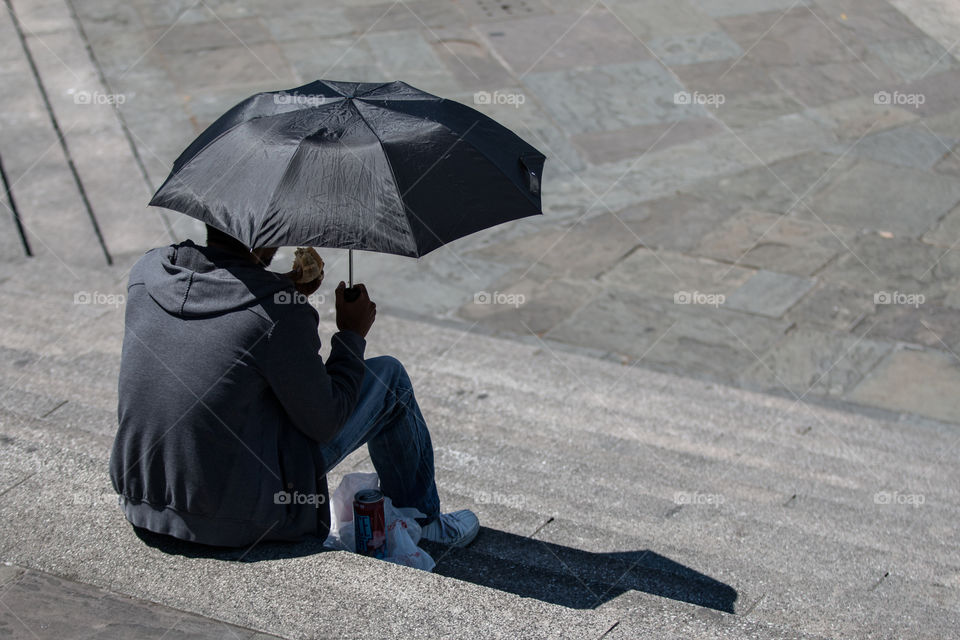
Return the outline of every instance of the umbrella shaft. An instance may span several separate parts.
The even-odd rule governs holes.
[[[353,286],[353,250],[349,248],[348,253],[349,277],[349,283],[348,285],[351,289]]]

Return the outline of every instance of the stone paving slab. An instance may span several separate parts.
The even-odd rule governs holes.
[[[898,350],[888,356],[879,367],[848,394],[848,399],[864,404],[886,408],[895,411],[907,411],[923,416],[944,420],[954,420],[960,407],[960,397],[956,393],[960,380],[960,375],[954,354],[938,351]]]
[[[843,346],[866,331],[887,350],[905,343],[942,354],[928,327],[953,349],[960,270],[955,263],[960,178],[960,62],[956,56],[960,11],[943,0],[817,0],[761,2],[757,0],[611,0],[592,6],[570,0],[461,0],[288,2],[281,10],[266,0],[207,3],[99,0],[92,3],[18,0],[13,7],[32,34],[27,36],[86,189],[109,222],[107,243],[116,245],[123,268],[165,234],[203,241],[202,225],[175,213],[159,218],[143,204],[189,141],[228,107],[255,91],[290,87],[321,77],[370,81],[401,79],[492,115],[546,153],[544,215],[464,239],[417,262],[363,255],[360,272],[388,309],[451,320],[531,342],[556,333],[567,347],[602,353],[619,344],[651,345],[615,313],[656,314],[646,300],[671,301],[674,274],[640,258],[656,253],[698,292],[703,293],[718,264],[806,279],[778,305],[763,287],[741,289],[719,316],[672,304],[663,318],[644,321],[659,336],[677,318],[694,347],[665,344],[650,365],[737,384],[750,360],[716,357],[714,350],[732,347],[728,327],[704,318],[737,318],[746,332],[768,312],[777,328],[755,343],[756,355],[789,363],[792,334]],[[7,13],[0,20],[0,48],[5,84],[23,88],[0,97],[0,157],[18,183],[13,188],[37,252],[61,255],[64,270],[103,263],[61,151],[46,148],[57,141]],[[119,109],[78,108],[68,91],[82,86],[126,97]],[[874,303],[875,294],[925,295],[920,310]],[[598,301],[609,336],[597,337],[584,304]],[[483,292],[524,298],[522,305],[477,304],[475,296]],[[478,104],[476,92],[523,97],[523,104]],[[870,380],[869,359],[837,364]],[[143,179],[118,120],[121,115],[143,164]],[[330,264],[343,273],[343,252],[329,251]],[[827,384],[810,391],[826,400],[835,396]]]

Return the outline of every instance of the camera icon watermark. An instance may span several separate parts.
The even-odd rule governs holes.
[[[678,291],[674,293],[674,303],[686,305],[708,305],[716,308],[725,303],[725,295],[718,293],[705,293],[697,291]]]
[[[85,291],[74,292],[73,301],[74,305],[100,305],[113,306],[117,308],[124,304],[126,299],[124,294],[109,294],[96,291],[91,292]]]
[[[898,305],[914,306],[916,308],[925,303],[925,296],[922,294],[909,294],[896,291],[892,292],[882,291],[874,292],[874,304],[879,305],[889,305],[893,304]]]
[[[911,106],[916,109],[925,104],[926,100],[925,94],[921,93],[904,93],[897,91],[890,92],[881,90],[874,94],[874,104],[881,106]]]
[[[272,95],[274,104],[281,105],[289,104],[310,107],[322,106],[328,102],[328,98],[325,96],[298,94],[292,94],[281,91]]]
[[[725,497],[721,494],[716,494],[679,491],[674,493],[673,502],[678,505],[703,505],[712,506],[719,508],[725,501]]]
[[[682,91],[674,93],[673,103],[680,106],[689,105],[711,106],[716,109],[725,103],[726,99],[724,94],[720,93],[711,93],[707,94],[696,91],[692,92]]]
[[[525,303],[526,297],[524,294],[508,293],[496,291],[492,292],[484,291],[479,291],[474,294],[474,304],[483,305],[508,305],[517,308]]]
[[[74,104],[81,105],[123,105],[126,101],[126,94],[113,94],[96,91],[81,90],[77,91],[71,90],[73,100]]]
[[[323,305],[326,301],[326,297],[324,294],[314,293],[309,295],[305,295],[297,291],[279,291],[274,294],[274,302],[277,304],[309,304],[312,306],[318,306]]]
[[[880,491],[875,494],[873,498],[874,503],[880,505],[909,505],[918,508],[925,503],[925,494],[902,493],[895,491],[891,492],[887,491]]]
[[[279,491],[274,494],[274,504],[281,505],[305,505],[318,506],[326,503],[326,496],[323,494],[307,493],[302,493],[298,491],[289,492],[285,491]]]
[[[492,92],[484,91],[476,91],[473,96],[474,104],[481,105],[510,105],[518,108],[527,102],[525,94],[518,92],[504,92],[496,91]]]

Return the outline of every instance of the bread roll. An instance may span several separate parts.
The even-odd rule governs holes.
[[[300,248],[296,248],[293,266],[294,271],[299,266],[302,270],[302,276],[296,281],[298,284],[303,283],[311,282],[323,276],[323,271],[324,263],[322,259],[312,247]]]

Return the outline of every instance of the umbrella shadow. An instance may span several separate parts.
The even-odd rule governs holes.
[[[567,547],[482,526],[476,540],[463,550],[422,541],[421,545],[437,562],[434,573],[520,596],[577,609],[594,609],[629,591],[638,591],[732,614],[738,595],[733,587],[650,550],[598,553]],[[168,554],[194,558],[208,558],[226,561],[251,562],[301,557],[329,551],[318,538],[297,543],[263,542],[246,549],[215,547],[180,540],[134,527],[135,534],[147,545]]]
[[[481,526],[480,533],[471,545],[463,549],[451,549],[425,542],[421,544],[437,561],[434,573],[521,596],[576,609],[594,609],[624,593],[638,591],[733,614],[738,593],[733,587],[650,550],[598,553],[572,548]]]

